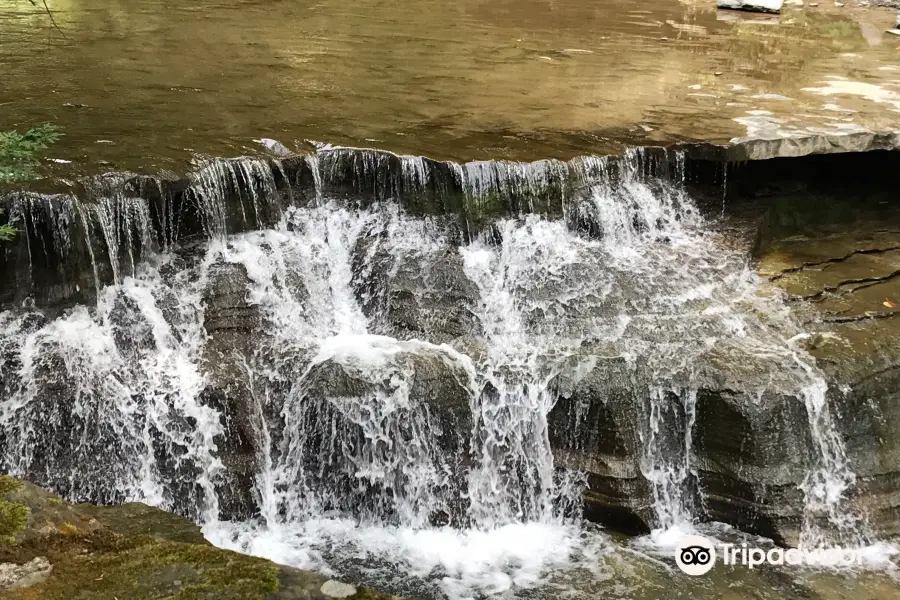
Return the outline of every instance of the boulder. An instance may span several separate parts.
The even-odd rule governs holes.
[[[169,598],[192,598],[198,600],[286,600],[296,598],[327,600],[339,597],[355,600],[399,600],[394,597],[333,580],[328,577],[217,548],[205,541],[198,527],[182,518],[145,505],[135,504],[101,508],[89,505],[73,505],[29,483],[0,475],[0,529],[10,532],[0,549],[0,597],[42,600],[163,600]]]
[[[464,516],[465,471],[472,428],[470,363],[447,346],[438,347],[424,342],[403,342],[377,336],[347,336],[326,341],[305,377],[297,384],[286,401],[284,438],[279,461],[295,481],[287,485],[300,490],[306,501],[314,497],[319,504],[374,520],[391,520],[401,513],[406,522],[433,520],[459,522]],[[430,505],[418,504],[429,497]]]

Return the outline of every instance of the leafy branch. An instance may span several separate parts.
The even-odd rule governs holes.
[[[29,179],[34,176],[34,169],[38,166],[37,155],[45,150],[52,144],[57,141],[59,136],[57,127],[49,124],[44,124],[22,133],[15,131],[0,132],[0,183],[9,183]],[[0,241],[7,241],[13,238],[15,234],[15,230],[10,224],[0,225]]]
[[[34,169],[39,163],[35,157],[59,139],[58,128],[49,124],[44,124],[22,133],[15,131],[0,132],[0,183],[8,183],[28,179],[34,177]]]
[[[14,238],[16,231],[13,226],[8,224],[0,225],[0,242],[8,241]],[[0,209],[0,216],[4,212]]]

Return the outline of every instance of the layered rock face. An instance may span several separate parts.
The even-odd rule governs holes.
[[[898,242],[869,223],[820,223],[801,234],[785,226],[788,200],[810,194],[797,188],[736,207],[715,223],[701,208],[722,198],[698,202],[685,189],[684,159],[637,153],[617,161],[585,158],[563,163],[453,165],[390,155],[331,151],[324,156],[207,164],[177,191],[127,179],[103,213],[99,205],[73,207],[71,223],[53,212],[27,212],[28,237],[6,250],[6,267],[18,285],[3,296],[0,387],[7,410],[0,426],[3,468],[77,500],[112,503],[141,498],[202,522],[255,520],[286,524],[337,514],[368,522],[423,528],[438,525],[485,527],[557,518],[582,500],[585,515],[628,533],[709,520],[722,521],[789,545],[821,542],[862,543],[897,533],[898,460],[892,437],[895,353],[890,343]],[[23,257],[44,245],[59,268],[42,288]],[[150,195],[147,213],[120,208]],[[22,206],[54,207],[32,199]]]
[[[586,352],[578,356],[578,366],[561,374],[556,382],[559,399],[551,414],[551,439],[555,441],[557,463],[562,466],[587,471],[586,514],[611,526],[640,532],[690,519],[706,519],[730,523],[743,530],[759,533],[788,545],[798,545],[807,515],[807,502],[801,487],[816,463],[816,445],[811,438],[808,406],[800,394],[781,393],[776,385],[761,381],[770,367],[758,358],[735,352],[722,357],[714,351],[696,358],[697,375],[667,382],[653,381],[639,358],[632,361]]]
[[[778,332],[797,353],[770,353],[735,340],[723,340],[695,355],[690,369],[679,374],[648,376],[646,360],[625,361],[607,348],[589,349],[557,380],[561,399],[550,416],[557,429],[558,463],[589,471],[587,509],[607,522],[627,522],[630,528],[644,531],[660,523],[654,511],[653,465],[647,463],[646,447],[655,434],[648,423],[647,395],[663,398],[659,431],[676,432],[674,438],[683,440],[684,423],[690,424],[689,448],[669,445],[665,450],[680,465],[686,450],[691,457],[688,468],[674,475],[685,480],[683,505],[703,516],[771,537],[783,544],[815,543],[831,522],[832,539],[848,545],[896,535],[896,467],[889,428],[894,411],[893,374],[897,354],[892,347],[897,237],[890,231],[898,216],[889,205],[891,193],[875,185],[849,188],[836,173],[818,182],[800,179],[785,163],[774,165],[764,186],[758,183],[766,167],[757,164],[734,182],[738,194],[733,211],[737,230],[756,230],[752,264],[765,280],[753,296],[784,299],[785,305],[768,305],[762,319],[777,324],[781,313],[790,314],[798,329]],[[818,377],[804,381],[790,375],[800,364]],[[845,499],[838,510],[828,502],[840,493]]]
[[[757,249],[760,273],[770,279],[772,287],[783,290],[809,334],[802,342],[828,380],[828,401],[834,408],[848,463],[853,465],[856,481],[851,496],[860,513],[866,516],[872,530],[895,536],[897,529],[897,450],[893,430],[898,418],[895,399],[896,375],[900,357],[895,346],[898,287],[897,274],[900,269],[900,239],[893,231],[898,214],[890,204],[891,194],[880,193],[859,198],[851,205],[825,194],[820,204],[812,208],[807,198],[786,198],[765,225],[769,234]]]

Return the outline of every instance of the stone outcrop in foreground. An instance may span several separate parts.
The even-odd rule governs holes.
[[[352,600],[391,600],[395,597],[340,583],[323,576],[217,548],[205,541],[198,527],[181,517],[141,504],[128,504],[112,507],[70,504],[36,486],[5,476],[0,476],[0,597],[11,600],[157,600],[257,600],[296,599],[325,600],[344,598]]]

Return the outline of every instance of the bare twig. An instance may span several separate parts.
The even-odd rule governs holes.
[[[63,31],[56,22],[50,10],[46,0],[42,0],[43,6],[50,20],[53,25],[59,32],[63,37],[66,37]],[[33,6],[38,7],[36,0],[29,0]]]

